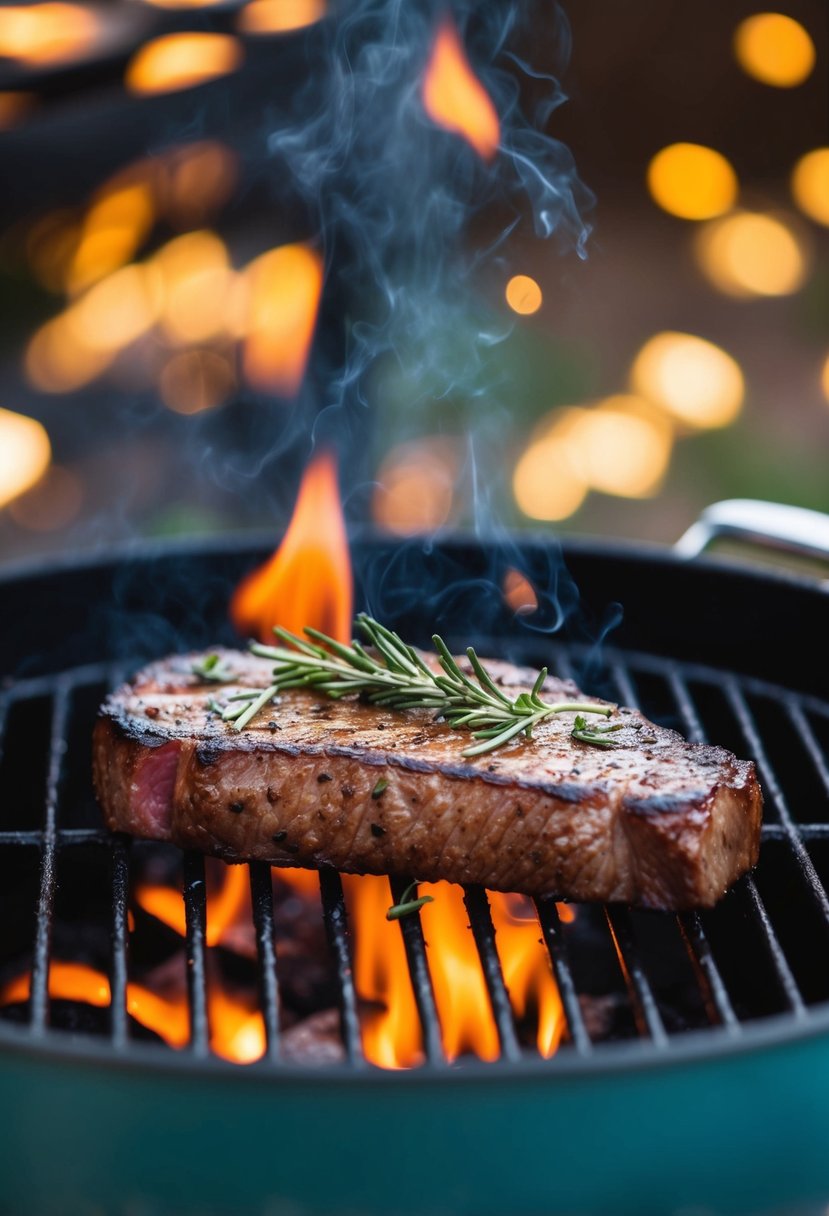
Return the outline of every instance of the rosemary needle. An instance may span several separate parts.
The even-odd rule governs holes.
[[[274,661],[272,684],[264,690],[249,690],[232,695],[222,717],[240,731],[283,690],[303,687],[336,699],[356,695],[370,703],[391,710],[431,709],[452,727],[469,730],[476,743],[463,751],[465,757],[482,756],[502,746],[521,733],[530,739],[534,727],[552,715],[565,712],[610,716],[612,707],[585,702],[546,702],[539,696],[547,675],[547,667],[540,671],[531,690],[510,699],[487,672],[473,648],[466,651],[473,675],[463,672],[439,634],[433,638],[440,670],[432,670],[414,648],[367,614],[359,614],[354,625],[366,641],[354,640],[347,646],[310,627],[303,639],[279,627],[274,630],[282,646],[250,645],[253,654]]]

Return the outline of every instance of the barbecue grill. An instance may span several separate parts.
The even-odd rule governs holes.
[[[230,590],[267,548],[249,540],[134,549],[114,556],[17,570],[2,577],[0,735],[6,747],[0,771],[0,978],[22,963],[32,968],[30,1000],[0,1012],[0,1089],[7,1114],[0,1150],[1,1210],[12,1212],[619,1213],[806,1211],[829,1200],[829,708],[825,668],[829,589],[810,578],[688,555],[716,531],[756,532],[734,508],[716,513],[676,552],[568,541],[562,555],[580,599],[552,637],[511,612],[497,591],[504,569],[517,565],[537,589],[570,586],[557,546],[543,539],[517,540],[505,552],[456,536],[425,545],[364,537],[353,542],[358,598],[411,640],[424,644],[436,624],[450,641],[469,641],[469,619],[477,621],[479,650],[550,667],[700,740],[710,738],[756,760],[766,798],[761,861],[713,911],[676,915],[584,906],[565,924],[551,898],[537,901],[539,923],[566,1016],[566,1042],[550,1060],[521,1044],[502,976],[485,892],[469,888],[464,897],[500,1040],[500,1060],[446,1063],[422,928],[416,915],[401,922],[426,1061],[407,1073],[378,1070],[363,1060],[348,918],[339,874],[320,874],[321,906],[336,975],[344,1062],[319,1066],[286,1062],[280,1055],[280,975],[273,942],[274,911],[268,866],[249,866],[266,1054],[245,1069],[212,1057],[209,1046],[204,858],[182,857],[190,1038],[181,1052],[140,1040],[127,1010],[131,876],[139,846],[98,826],[89,781],[89,738],[96,706],[106,690],[147,658],[175,649],[233,641],[225,617]],[[92,1020],[62,1020],[49,993],[50,960],[73,949],[71,908],[81,906],[98,924],[113,998]],[[609,1042],[585,1014],[591,998],[610,996],[619,1014]],[[624,603],[624,618],[599,649],[594,639],[613,602]],[[820,520],[811,518],[800,547],[818,551]],[[774,517],[778,544],[791,534],[791,521]]]

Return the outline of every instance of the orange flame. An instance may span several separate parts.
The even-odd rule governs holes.
[[[305,626],[313,626],[340,640],[350,639],[352,616],[352,584],[347,537],[339,500],[335,457],[329,452],[323,452],[312,461],[305,473],[291,522],[280,546],[271,559],[242,582],[233,596],[230,611],[235,626],[243,633],[254,633],[264,642],[273,640],[272,629],[277,624],[300,634]]]
[[[221,944],[227,930],[241,922],[250,923],[250,894],[247,866],[227,865],[208,861],[207,877],[209,886],[207,904],[206,944],[210,947]],[[151,884],[138,884],[132,894],[138,906],[183,937],[186,932],[184,907],[180,890],[168,886]]]
[[[266,1042],[263,1016],[256,1006],[256,997],[227,992],[212,980],[208,985],[207,999],[210,1047],[214,1054],[236,1063],[250,1063],[264,1055]],[[181,1049],[187,1045],[190,1035],[189,1007],[185,987],[185,972],[182,964],[180,985],[171,995],[156,991],[142,984],[128,982],[126,994],[127,1011],[137,1021],[157,1034],[170,1048]],[[111,1004],[110,982],[105,974],[84,964],[55,960],[50,964],[48,990],[51,999],[79,1002],[99,1008],[108,1008]],[[0,988],[0,1007],[29,1000],[32,975],[27,971]],[[180,892],[169,891],[175,897],[181,907]]]
[[[552,1056],[558,1047],[566,1024],[558,989],[553,976],[548,953],[540,937],[539,925],[531,901],[522,896],[490,892],[489,897],[498,950],[504,979],[515,1015],[520,1020],[534,1013],[537,1020],[536,1042],[539,1053],[545,1058]],[[563,921],[573,920],[573,910],[564,905],[559,905],[559,913]]]
[[[354,951],[354,979],[360,998],[368,1004],[361,1017],[362,1046],[366,1058],[378,1066],[389,1069],[409,1068],[422,1060],[420,1024],[409,977],[405,951],[399,926],[386,920],[386,912],[393,902],[387,878],[345,875],[343,882],[351,923],[355,930]]]
[[[468,915],[460,887],[445,883],[420,885],[419,895],[432,895],[434,902],[425,905],[421,914],[425,937],[429,947],[429,963],[441,1027],[444,1051],[450,1061],[467,1052],[472,1052],[484,1060],[495,1060],[499,1054],[498,1036],[476,947],[468,925]]]
[[[423,84],[423,103],[429,117],[440,126],[465,138],[484,160],[491,160],[497,151],[500,139],[500,125],[498,115],[490,97],[472,70],[456,27],[448,14],[441,22],[435,37]]]
[[[244,373],[254,388],[288,397],[296,395],[302,383],[314,333],[323,281],[323,263],[317,252],[300,243],[274,249],[258,257],[247,267],[246,278],[249,285],[249,310],[244,356]]]

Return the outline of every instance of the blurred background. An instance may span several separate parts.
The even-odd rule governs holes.
[[[442,324],[416,360],[397,349],[363,365],[353,393],[348,358],[373,288],[370,257],[338,274],[338,251],[279,166],[284,114],[297,123],[296,99],[328,70],[332,27],[348,20],[348,0],[255,0],[228,4],[183,0],[49,1],[0,6],[0,561],[92,549],[138,538],[284,525],[314,440],[340,447],[341,478],[351,519],[405,535],[476,523],[672,542],[708,503],[727,497],[757,497],[829,511],[829,19],[824,0],[794,0],[770,14],[743,0],[573,0],[565,7],[573,45],[568,66],[535,65],[556,74],[569,99],[546,116],[546,133],[571,149],[580,181],[578,210],[591,231],[579,256],[580,240],[540,241],[531,225],[506,223],[499,207],[474,209],[460,237],[477,278],[457,285],[458,307],[485,353],[475,371],[434,382],[432,363],[450,366],[456,331]],[[420,80],[415,102],[482,167],[500,156],[486,141],[488,64],[476,62],[474,30],[458,18],[459,41],[424,56],[423,78],[455,54],[443,102]],[[523,40],[499,50],[502,75],[514,57],[529,110],[550,84],[520,67],[534,55],[533,23],[554,27],[560,56],[568,33],[554,9],[525,2]],[[382,147],[362,187],[368,208],[385,169]],[[459,114],[478,97],[484,127],[467,126]],[[452,7],[434,8],[436,30]],[[424,300],[441,317],[440,299]]]

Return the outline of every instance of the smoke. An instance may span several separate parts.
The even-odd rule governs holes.
[[[423,383],[423,394],[448,404],[453,394],[493,396],[492,349],[508,335],[511,326],[484,305],[488,269],[503,256],[505,243],[517,230],[531,225],[536,237],[584,255],[589,229],[581,214],[592,200],[578,179],[570,151],[546,131],[552,112],[566,99],[551,69],[562,70],[569,52],[569,34],[561,9],[551,3],[436,3],[432,0],[354,0],[341,6],[324,25],[308,66],[308,80],[268,134],[269,169],[307,210],[325,252],[326,292],[344,327],[345,350],[321,372],[325,406],[315,425],[316,439],[330,441],[352,427],[365,434],[365,421],[353,418],[354,407],[367,404],[369,373],[384,355],[393,358],[401,376]],[[427,114],[423,100],[423,80],[437,30],[447,15],[454,21],[473,70],[493,102],[500,121],[500,144],[492,160],[485,160],[460,134],[441,129]],[[498,233],[482,247],[468,235],[480,216]],[[530,41],[544,68],[528,63],[520,51]]]

